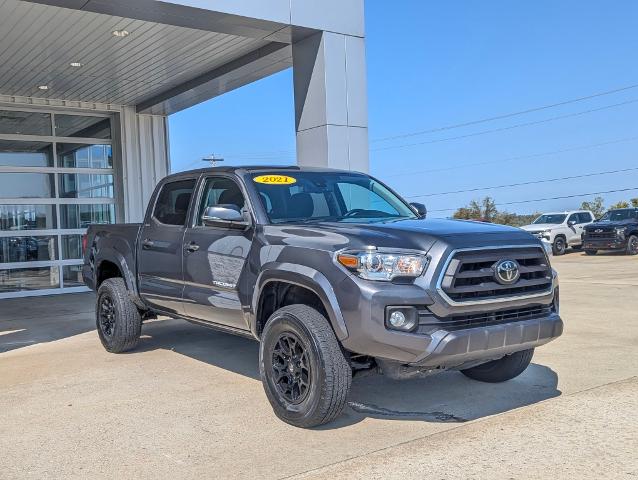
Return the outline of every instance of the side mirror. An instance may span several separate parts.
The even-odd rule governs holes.
[[[201,218],[203,226],[226,226],[230,223],[240,224],[241,226],[245,226],[247,222],[239,209],[235,205],[223,204],[224,205],[219,205],[207,207]]]
[[[420,203],[412,202],[414,203],[410,203],[410,205],[420,218],[426,218],[427,214],[427,209],[425,205]]]
[[[576,221],[575,220],[571,220],[567,222],[568,226],[572,227],[572,226],[576,225]]]

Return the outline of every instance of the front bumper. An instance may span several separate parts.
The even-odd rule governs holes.
[[[556,308],[550,308],[557,299],[558,279],[554,278],[552,292],[532,298],[514,298],[506,302],[481,304],[461,307],[449,305],[435,290],[414,284],[401,285],[389,284],[381,285],[349,277],[335,289],[349,334],[342,342],[344,348],[352,352],[408,366],[422,367],[426,369],[451,368],[481,360],[487,361],[501,357],[510,353],[540,346],[560,336],[563,330],[563,322]],[[526,308],[532,306],[545,307],[545,313],[521,320],[503,321],[496,324],[464,328],[446,329],[445,324],[426,333],[409,333],[388,329],[385,324],[385,310],[387,306],[419,306],[419,310],[428,310],[443,320],[459,315],[468,315]]]
[[[561,335],[563,330],[563,322],[558,314],[554,313],[545,317],[498,325],[449,332],[444,330],[437,331],[431,337],[431,341],[424,353],[413,361],[409,365],[423,367],[443,367],[448,368],[479,360],[492,360],[517,351],[530,349],[545,344]]]
[[[583,248],[586,250],[619,250],[627,248],[627,239],[621,239],[617,238],[613,239],[589,239],[585,237],[583,241]]]

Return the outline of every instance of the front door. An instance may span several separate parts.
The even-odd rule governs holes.
[[[567,221],[569,234],[567,241],[569,245],[578,245],[582,243],[581,237],[582,235],[584,224],[581,219],[579,213],[574,213],[569,216]],[[569,224],[573,222],[573,226]]]
[[[196,179],[187,179],[166,183],[160,190],[151,217],[147,219],[141,230],[138,242],[138,266],[140,295],[149,306],[158,310],[179,315],[183,314],[182,292],[184,284],[182,262],[183,241],[190,202],[195,188]]]
[[[247,207],[244,196],[238,184],[231,177],[216,176],[205,179],[198,208],[191,228],[186,229],[184,240],[184,307],[186,315],[196,319],[241,329],[247,330],[248,326],[242,314],[239,287],[245,276],[246,260],[250,250],[254,231],[252,227],[240,228],[229,225],[203,226],[202,216],[207,207],[218,205],[233,205],[239,209]]]

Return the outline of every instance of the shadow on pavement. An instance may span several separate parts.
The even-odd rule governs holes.
[[[557,390],[558,376],[554,371],[544,365],[532,364],[521,376],[502,384],[489,384],[471,380],[460,373],[453,371],[416,379],[396,381],[377,374],[369,374],[354,378],[347,408],[341,418],[319,429],[336,429],[357,423],[367,418],[437,422],[463,422],[497,414],[559,396],[561,392]],[[145,324],[140,346],[129,354],[158,349],[166,349],[241,375],[259,380],[258,359],[258,342],[176,320],[162,320]]]
[[[32,345],[54,341],[84,333],[95,329],[94,304],[94,293],[75,293],[69,294],[41,297],[6,299],[0,300],[0,354],[5,352]]]

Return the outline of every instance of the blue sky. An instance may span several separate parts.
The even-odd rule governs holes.
[[[638,195],[638,170],[627,172],[490,190],[442,195],[438,193],[638,167],[638,87],[562,106],[463,127],[383,141],[378,139],[451,126],[571,100],[638,84],[638,2],[633,0],[599,1],[539,0],[520,2],[495,0],[483,1],[366,0],[366,27],[370,145],[370,173],[387,182],[405,196],[430,195],[411,199],[425,203],[433,216],[450,216],[452,209],[489,194],[505,209],[519,213],[576,208],[584,198],[506,205],[517,201],[629,188],[636,191],[603,195],[607,204]],[[213,152],[222,155],[228,164],[293,164],[295,147],[292,71],[288,70],[170,116],[171,155],[174,172],[202,165],[201,158]]]

